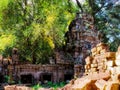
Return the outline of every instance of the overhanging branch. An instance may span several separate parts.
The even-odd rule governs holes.
[[[83,9],[80,2],[77,0],[76,1],[78,6],[81,10],[82,13],[83,11]]]

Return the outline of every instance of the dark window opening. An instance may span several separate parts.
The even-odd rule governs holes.
[[[40,75],[39,80],[40,82],[41,80],[41,83],[45,84],[50,81],[52,81],[52,74],[44,73]]]
[[[73,75],[71,74],[65,74],[64,77],[64,81],[71,80],[73,77]]]
[[[4,77],[1,73],[0,75],[0,83],[3,83],[4,81]]]
[[[30,74],[26,75],[21,75],[21,83],[26,84],[31,84],[33,80],[33,76]]]
[[[46,81],[51,81],[51,75],[49,74],[44,74],[43,76],[43,80]]]

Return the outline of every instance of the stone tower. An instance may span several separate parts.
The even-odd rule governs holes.
[[[94,20],[92,16],[88,14],[84,13],[80,14],[81,13],[77,13],[76,16],[76,18],[70,23],[69,27],[69,31],[67,32],[66,33],[66,51],[71,54],[71,55],[74,59],[74,69],[76,74],[77,72],[77,76],[81,76],[83,74],[79,72],[84,72],[85,59],[86,57],[87,56],[91,54],[90,50],[100,42],[100,34],[96,29],[94,25]]]

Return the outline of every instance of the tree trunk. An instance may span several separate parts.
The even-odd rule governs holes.
[[[81,10],[82,13],[83,11],[83,9],[79,1],[77,0],[76,1],[78,6]]]

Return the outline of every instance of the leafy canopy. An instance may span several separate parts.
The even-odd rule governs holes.
[[[56,0],[12,0],[10,2],[6,2],[9,0],[6,0],[5,8],[0,10],[1,16],[1,34],[0,38],[1,38],[3,39],[0,41],[6,45],[1,45],[0,48],[3,48],[1,49],[1,53],[3,53],[8,54],[12,52],[6,53],[6,48],[15,47],[16,47],[19,49],[20,57],[21,60],[28,60],[32,62],[33,63],[43,63],[47,62],[48,58],[53,54],[54,49],[62,46],[64,41],[64,34],[67,30],[67,27],[72,19],[73,19],[75,15],[73,12],[76,12],[78,9],[75,5],[70,2],[63,0],[59,0],[59,2]],[[12,38],[7,39],[6,43],[5,43],[2,41],[6,40],[1,37],[6,36],[8,35],[6,34],[10,34]]]

